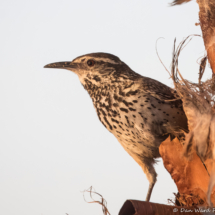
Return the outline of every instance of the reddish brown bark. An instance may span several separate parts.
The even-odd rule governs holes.
[[[208,171],[210,174],[212,165],[212,160],[209,159],[205,161],[207,171],[202,162],[195,152],[193,152],[192,156],[189,160],[183,156],[183,148],[180,142],[176,138],[172,141],[168,137],[161,145],[159,149],[165,167],[170,174],[177,186],[178,190],[181,195],[193,195],[192,200],[197,206],[199,199],[203,200],[205,206],[207,205],[206,198],[210,176],[209,177]],[[215,203],[215,188],[212,192],[211,199],[214,205]]]
[[[203,35],[204,42],[208,57],[209,62],[211,66],[213,73],[215,73],[215,1],[213,0],[197,0],[197,2],[199,6],[200,11],[199,12],[199,16],[200,24]]]

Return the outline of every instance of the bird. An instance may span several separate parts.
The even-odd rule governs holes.
[[[59,62],[48,64],[43,68],[50,68],[67,69],[77,74],[82,85],[89,94],[91,98],[99,119],[104,126],[114,135],[125,150],[139,165],[145,174],[149,182],[148,190],[145,201],[149,201],[155,184],[157,179],[157,175],[154,166],[160,156],[159,149],[160,144],[169,136],[172,138],[182,136],[183,132],[188,132],[187,118],[183,109],[182,101],[177,95],[175,90],[153,79],[141,75],[135,72],[126,64],[113,54],[100,52],[82,55],[71,61]]]

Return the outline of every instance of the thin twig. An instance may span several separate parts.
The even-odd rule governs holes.
[[[155,49],[156,49],[156,53],[161,63],[164,67],[167,72],[169,73],[169,74],[171,78],[171,74],[162,61],[158,53],[157,48],[157,43],[159,39],[163,39],[165,38],[161,37],[156,40],[156,44]]]
[[[105,215],[110,215],[110,213],[107,208],[107,203],[105,199],[104,200],[103,196],[96,192],[91,189],[93,189],[92,185],[89,189],[83,191],[83,195],[84,199],[87,203],[97,203],[101,205],[102,205],[102,210],[104,214]],[[93,201],[90,202],[86,201],[85,196],[84,197],[85,192],[89,192],[90,194],[90,196]],[[96,195],[100,196],[101,200],[102,201],[95,201],[92,196],[92,194],[96,194]]]

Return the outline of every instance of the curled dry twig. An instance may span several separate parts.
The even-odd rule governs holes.
[[[178,47],[176,49],[176,39],[174,40],[174,44],[172,56],[172,63],[171,72],[171,76],[174,82],[175,87],[177,88],[176,83],[180,82],[178,75],[179,75],[182,81],[181,82],[188,86],[188,81],[185,80],[182,76],[178,68],[178,64],[179,56],[181,52],[187,45],[192,39],[195,36],[199,36],[201,35],[197,35],[193,34],[195,35],[190,35],[186,37],[183,41],[179,43]]]
[[[83,195],[84,199],[87,203],[97,203],[101,205],[102,205],[102,210],[104,215],[110,215],[110,213],[107,208],[107,203],[105,199],[104,200],[103,196],[98,193],[94,191],[93,192],[93,188],[92,186],[88,189],[83,191]],[[86,201],[85,197],[85,193],[87,192],[90,193],[90,196],[93,201],[90,202]],[[92,194],[94,194],[98,195],[101,199],[101,201],[97,201],[93,199]]]

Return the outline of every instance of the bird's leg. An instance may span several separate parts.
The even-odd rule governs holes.
[[[145,162],[141,164],[141,166],[143,170],[146,175],[149,182],[149,186],[146,198],[146,201],[149,201],[152,193],[153,188],[156,182],[157,174],[155,171],[154,167],[153,166],[153,161],[149,160],[145,160],[147,161],[143,161]]]
[[[152,193],[153,188],[156,182],[157,174],[153,166],[154,160],[153,158],[148,158],[137,156],[137,154],[133,154],[130,152],[128,152],[138,164],[139,164],[146,175],[149,182],[149,186],[146,198],[146,201],[149,201]],[[126,148],[125,149],[126,151]]]
[[[154,183],[150,183],[149,186],[146,198],[146,201],[149,202],[153,188],[155,184],[155,181]]]

